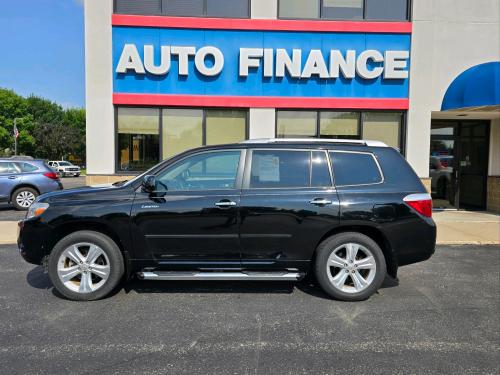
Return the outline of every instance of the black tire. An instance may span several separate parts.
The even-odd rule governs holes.
[[[14,191],[11,198],[11,202],[15,209],[20,211],[24,211],[28,210],[31,205],[34,201],[30,204],[24,207],[24,203],[18,201],[20,200],[23,195],[33,196],[35,199],[39,195],[38,191],[32,188],[28,187],[21,187]]]
[[[88,301],[101,299],[110,294],[119,285],[124,273],[124,260],[121,251],[115,242],[110,238],[102,233],[84,230],[72,233],[60,240],[53,249],[49,259],[49,276],[56,290],[68,299],[78,301]],[[94,291],[85,293],[74,291],[65,286],[58,275],[58,261],[63,252],[69,247],[79,243],[88,243],[95,244],[103,250],[109,260],[110,271],[108,278],[100,288]]]
[[[366,235],[356,232],[344,232],[328,238],[319,244],[317,251],[315,265],[314,264],[316,278],[323,290],[330,296],[336,299],[344,301],[358,301],[367,299],[379,289],[387,274],[385,257],[382,251],[376,242]],[[331,272],[332,268],[327,268],[327,262],[332,252],[336,249],[347,243],[353,243],[361,245],[371,252],[375,261],[376,268],[374,277],[370,284],[364,289],[359,292],[345,292],[334,286],[330,280],[327,272]],[[333,271],[344,272],[344,269],[337,269],[333,268]]]
[[[75,177],[79,177],[81,175],[79,174],[75,174]]]

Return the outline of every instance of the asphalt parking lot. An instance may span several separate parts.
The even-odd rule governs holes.
[[[16,221],[20,220],[24,218],[26,213],[23,211],[18,211],[14,209],[11,205],[0,203],[0,221]],[[85,186],[85,177],[66,177],[61,179],[64,188],[69,189],[78,187]]]
[[[89,303],[71,302],[58,297],[41,267],[25,263],[18,254],[15,246],[0,246],[0,361],[3,373],[68,373],[235,374],[331,374],[335,372],[350,372],[360,374],[424,374],[431,373],[464,374],[499,374],[500,367],[500,248],[496,246],[440,246],[432,260],[400,269],[398,286],[388,284],[369,300],[357,303],[347,303],[330,300],[313,284],[304,281],[299,283],[215,282],[160,282],[132,281],[108,299]]]

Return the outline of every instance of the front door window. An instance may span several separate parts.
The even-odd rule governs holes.
[[[237,175],[241,152],[238,149],[233,151],[228,151],[208,152],[195,155],[189,157],[176,164],[171,168],[167,169],[164,173],[159,175],[157,179],[157,190],[178,191],[220,190],[236,189]]]

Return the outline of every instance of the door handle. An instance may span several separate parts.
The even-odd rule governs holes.
[[[215,207],[216,206],[221,208],[232,207],[236,206],[236,202],[228,200],[222,200],[220,201],[215,203]]]
[[[16,176],[9,176],[8,179],[15,179],[18,177]]]
[[[332,202],[333,201],[322,198],[316,198],[308,202],[314,205],[320,206],[332,204]]]

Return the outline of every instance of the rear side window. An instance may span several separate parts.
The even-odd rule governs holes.
[[[309,187],[310,183],[310,165],[311,151],[278,150],[253,150],[252,157],[251,171],[249,188],[290,188]]]
[[[373,155],[369,153],[347,152],[330,152],[330,156],[332,160],[335,183],[338,186],[374,184],[382,182],[383,179],[377,163]]]
[[[37,170],[39,169],[35,166],[31,164],[27,163],[17,163],[18,167],[20,168],[21,172],[32,172]]]

